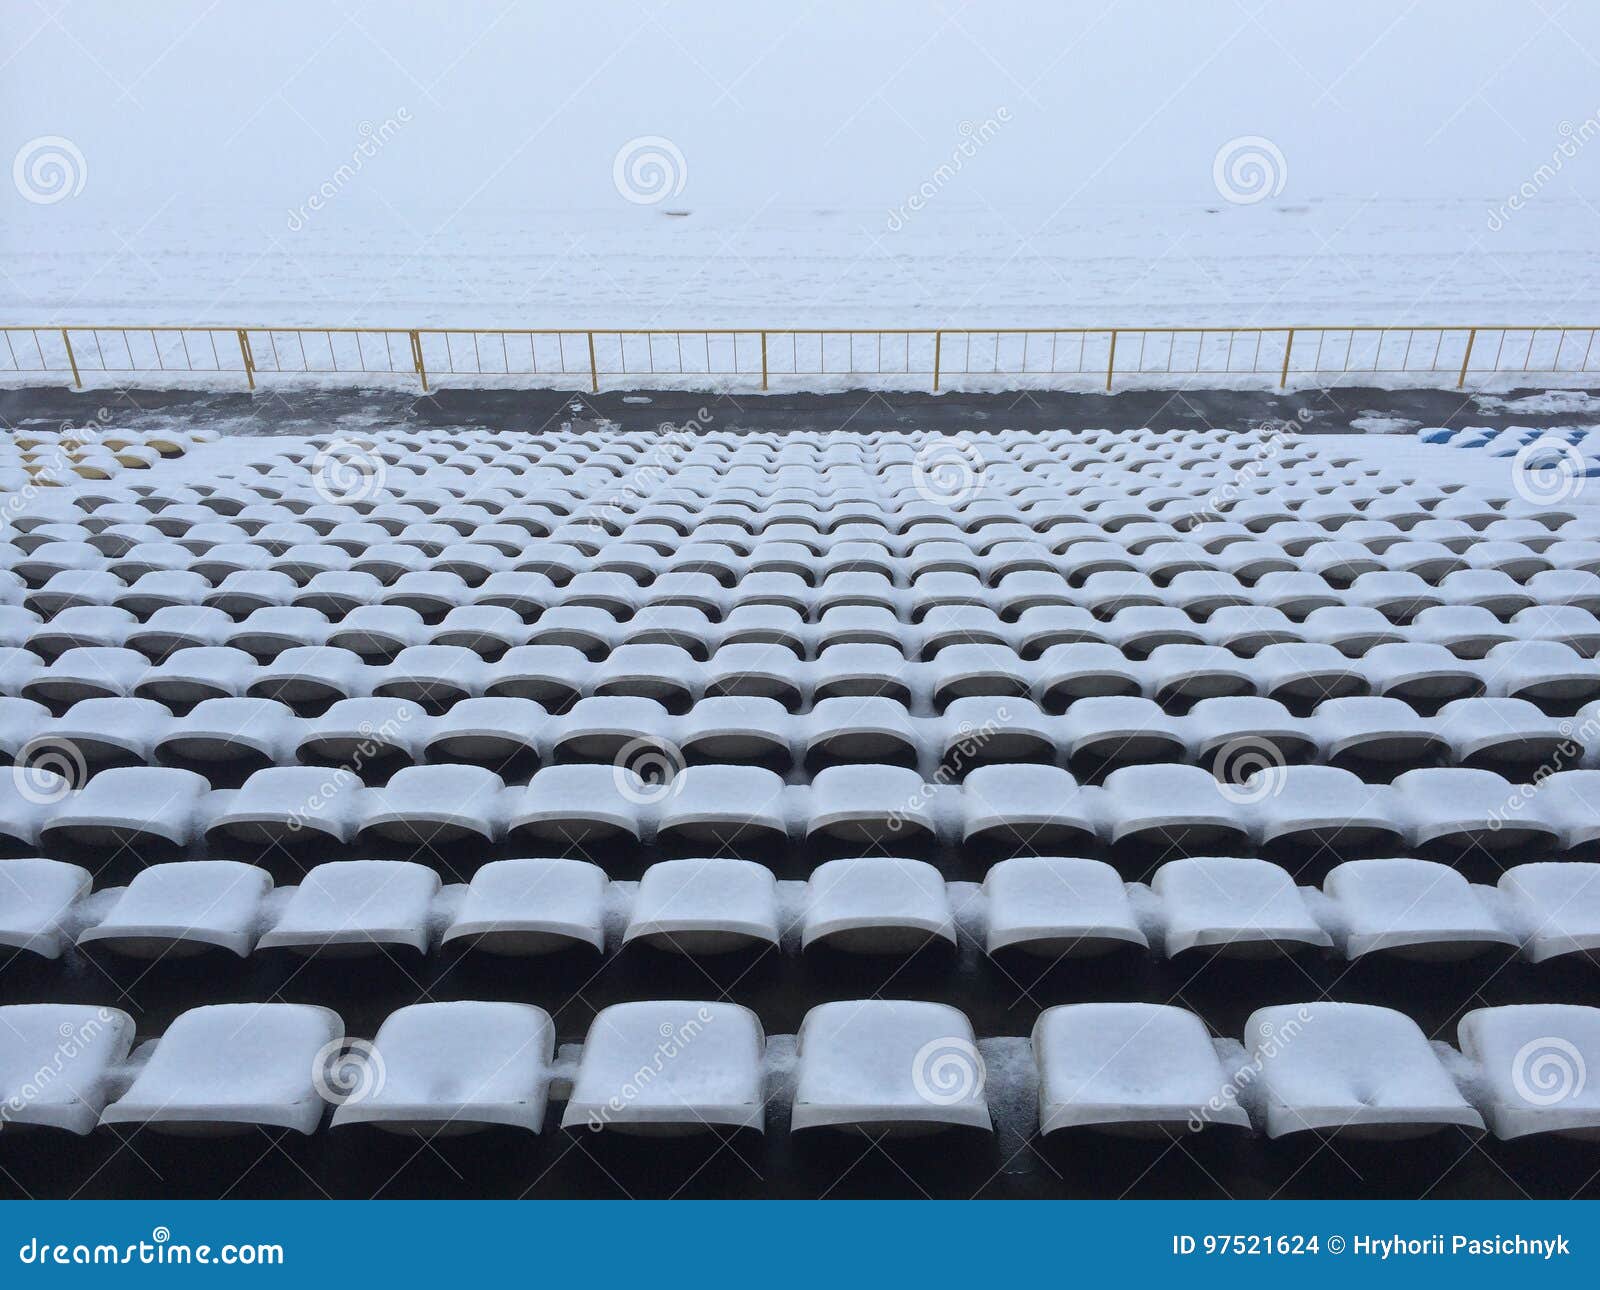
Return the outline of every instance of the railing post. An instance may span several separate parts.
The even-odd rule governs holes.
[[[1111,391],[1118,335],[1117,329],[1112,329],[1110,340],[1108,363],[1106,378],[1106,387],[1107,392]]]
[[[250,390],[255,390],[255,368],[253,357],[246,330],[240,327],[236,332],[242,359]]]
[[[942,351],[942,331],[936,331],[933,377],[933,392],[938,393],[940,382]]]
[[[587,335],[588,348],[591,370],[591,382],[592,392],[598,393],[598,377],[594,334],[591,330]]]
[[[767,333],[763,330],[760,334],[762,372],[762,388],[764,392],[768,389],[768,348]]]
[[[1458,379],[1458,388],[1463,388],[1475,342],[1477,327],[1472,327],[1469,332],[1469,337]]]
[[[427,393],[429,389],[428,380],[423,357],[418,330],[414,329],[409,332],[410,343],[412,350],[415,371],[420,376],[422,392]]]
[[[75,386],[81,390],[82,382],[67,328],[60,328],[61,335],[72,372]]]
[[[1291,327],[1287,333],[1285,352],[1280,377],[1280,389],[1285,388],[1290,365],[1290,359],[1296,329]]]

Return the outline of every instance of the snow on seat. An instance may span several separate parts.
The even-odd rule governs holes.
[[[1027,697],[974,697],[954,699],[946,710],[938,751],[941,766],[960,775],[979,765],[997,763],[1013,765],[1056,760],[1055,734],[1060,723],[1042,713]]]
[[[1014,947],[1051,960],[1062,956],[1087,957],[1131,946],[1148,947],[1122,880],[1110,865],[1094,860],[1059,857],[1013,857],[991,867],[985,877],[983,887],[987,908],[987,953]]]
[[[316,575],[294,594],[292,601],[294,605],[316,610],[336,622],[363,608],[375,606],[382,592],[383,583],[370,573],[343,571],[327,571]]]
[[[817,657],[814,674],[813,699],[819,704],[830,699],[881,697],[903,703],[909,702],[910,692],[905,677],[907,670],[906,658],[897,646],[867,643],[828,644]]]
[[[36,954],[54,960],[71,941],[71,922],[74,904],[88,896],[93,882],[88,871],[76,865],[40,858],[0,859],[0,947]]]
[[[396,756],[417,760],[428,722],[420,707],[406,700],[390,698],[357,698],[335,701],[322,715],[297,722],[298,741],[293,750],[300,761],[345,765],[355,768]]]
[[[872,1135],[918,1133],[954,1126],[988,1131],[992,1126],[984,1092],[986,1071],[969,1020],[960,1010],[939,1003],[870,999],[824,1003],[809,1010],[797,1035],[797,1074],[791,1124],[794,1131],[823,1127],[864,1130]]]
[[[1360,668],[1374,695],[1409,702],[1435,702],[1477,695],[1485,688],[1481,668],[1459,659],[1442,645],[1406,642],[1378,645],[1361,660]]]
[[[1150,886],[1161,907],[1167,957],[1192,949],[1212,950],[1228,958],[1258,958],[1293,952],[1306,946],[1329,947],[1333,942],[1314,917],[1304,895],[1284,869],[1261,859],[1222,857],[1196,857],[1170,861],[1156,870]]]
[[[471,592],[470,603],[507,608],[522,616],[535,615],[552,603],[556,594],[554,585],[547,575],[528,571],[500,571],[493,574]]]
[[[642,837],[640,807],[659,796],[659,786],[648,786],[632,769],[607,764],[549,765],[536,772],[523,792],[508,792],[510,807],[508,823],[512,833],[525,832],[536,838],[578,846],[590,840],[620,834],[637,841]]]
[[[967,844],[982,841],[1013,849],[1046,849],[1067,844],[1082,845],[1094,841],[1098,827],[1091,806],[1091,798],[1071,774],[1055,767],[1035,765],[976,766],[962,783],[963,839]]]
[[[1341,603],[1341,599],[1324,579],[1312,573],[1298,571],[1270,573],[1258,580],[1252,589],[1252,601],[1277,610],[1294,618],[1303,618],[1314,609],[1335,606]]]
[[[802,949],[818,944],[857,953],[910,954],[937,940],[956,945],[955,925],[946,887],[937,869],[925,862],[878,856],[829,861],[814,870],[807,884],[802,925]]]
[[[1441,603],[1469,605],[1484,609],[1498,617],[1507,617],[1546,598],[1565,602],[1567,598],[1559,594],[1560,583],[1538,582],[1553,575],[1558,579],[1563,575],[1554,571],[1545,571],[1524,582],[1512,578],[1501,570],[1469,569],[1448,574],[1438,585],[1437,592]],[[1541,585],[1558,594],[1541,597]]]
[[[1451,961],[1470,957],[1496,946],[1517,946],[1520,939],[1501,926],[1494,915],[1493,890],[1472,884],[1449,866],[1422,860],[1401,858],[1348,861],[1328,871],[1322,891],[1335,907],[1339,933],[1347,957],[1352,959],[1383,950],[1402,957],[1430,961]]]
[[[580,700],[563,716],[552,723],[553,750],[558,757],[608,762],[625,757],[626,751],[642,744],[664,745],[671,719],[663,705],[652,699],[634,696],[592,696]]]
[[[158,610],[145,622],[128,631],[125,643],[154,660],[160,660],[181,649],[216,647],[222,645],[232,633],[233,621],[220,610],[201,605],[166,606]]]
[[[1277,700],[1250,696],[1203,699],[1194,705],[1183,722],[1189,754],[1200,765],[1210,765],[1218,759],[1228,760],[1232,750],[1248,746],[1257,750],[1270,749],[1275,762],[1303,762],[1316,752],[1315,740],[1307,731],[1305,722],[1295,717]]]
[[[478,868],[443,938],[444,944],[458,939],[486,952],[507,955],[543,954],[582,944],[604,950],[608,880],[603,870],[591,863],[567,858],[495,860]]]
[[[154,742],[154,756],[162,761],[182,760],[204,762],[224,762],[254,757],[275,764],[291,762],[301,724],[288,706],[270,699],[241,697],[204,699],[180,719],[168,717],[160,723]]]
[[[1569,605],[1550,605],[1540,604],[1512,615],[1507,634],[1521,640],[1552,640],[1566,644],[1586,657],[1594,658],[1600,650],[1600,620],[1590,611]]]
[[[1460,605],[1436,606],[1421,612],[1410,626],[1410,638],[1415,642],[1441,645],[1456,657],[1466,659],[1482,659],[1494,646],[1517,639],[1519,634],[1505,625],[1489,611],[1480,607]]]
[[[411,646],[423,644],[429,639],[429,629],[415,610],[403,606],[368,603],[352,609],[331,625],[326,635],[326,642],[329,646],[349,651],[368,659],[388,658]]]
[[[54,724],[48,708],[31,700],[11,697],[0,697],[0,754],[8,761],[15,762],[19,752],[45,734]]]
[[[138,851],[153,841],[183,848],[200,833],[209,785],[202,776],[176,768],[129,767],[106,770],[90,778],[84,787],[59,802],[42,824],[40,833],[48,843],[60,837],[79,845],[117,849],[126,845]]]
[[[260,669],[254,660],[242,651],[224,647],[194,647],[176,651],[147,669],[134,686],[134,695],[160,702],[174,709],[186,708],[204,699],[241,696]]]
[[[1600,694],[1600,666],[1562,642],[1525,640],[1496,645],[1486,654],[1483,664],[1490,691],[1543,704],[1570,706],[1592,701]]]
[[[1412,621],[1421,610],[1444,603],[1440,591],[1412,572],[1381,571],[1364,573],[1355,578],[1345,592],[1344,601],[1352,606],[1375,609],[1394,622],[1404,623]]]
[[[658,802],[657,831],[663,839],[675,837],[692,842],[714,842],[736,847],[739,843],[780,840],[787,834],[785,787],[779,775],[760,767],[731,765],[692,766],[671,775],[659,783],[645,783],[640,801]]]
[[[237,1003],[193,1008],[177,1017],[166,1030],[130,1088],[101,1112],[100,1124],[138,1124],[163,1132],[187,1135],[242,1133],[255,1126],[274,1126],[312,1134],[321,1122],[327,1105],[319,1088],[327,1083],[321,1068],[343,1039],[343,1023],[336,1012],[312,1005],[277,1003]]]
[[[99,943],[116,952],[138,958],[180,957],[201,952],[208,947],[222,947],[243,958],[253,949],[266,900],[274,887],[269,873],[257,867],[232,861],[198,860],[153,865],[139,872],[99,919],[78,935],[78,944]]]
[[[1526,699],[1479,697],[1456,700],[1443,706],[1435,716],[1440,729],[1451,742],[1457,762],[1490,766],[1537,763],[1559,765],[1565,760],[1582,758],[1586,741],[1597,742],[1571,721],[1557,721]]]
[[[73,705],[37,737],[36,744],[73,747],[89,765],[127,761],[150,762],[161,739],[175,726],[173,715],[165,706],[148,699],[118,697],[83,700]]]
[[[1447,760],[1451,749],[1435,723],[1421,717],[1411,706],[1397,699],[1374,696],[1353,696],[1328,700],[1318,705],[1308,724],[1326,758],[1331,761],[1350,760],[1385,763],[1434,764]]]
[[[266,570],[247,570],[228,574],[212,589],[205,590],[200,597],[200,604],[218,609],[237,621],[262,608],[290,605],[300,589],[293,579],[282,573]],[[142,589],[150,579],[176,577],[172,574],[153,574],[140,579],[135,585],[136,590]],[[123,604],[137,612],[137,605],[129,604],[125,596]]]
[[[82,1135],[95,1128],[119,1071],[128,1057],[136,1030],[131,1017],[114,1008],[63,1004],[23,1004],[0,1007],[0,1102],[7,1124],[51,1127]]]
[[[1243,842],[1246,831],[1246,815],[1227,794],[1236,791],[1198,767],[1162,764],[1120,767],[1105,778],[1104,799],[1112,844],[1138,841],[1161,847],[1164,851],[1177,848],[1192,852],[1194,848]]]
[[[408,647],[400,652],[392,662],[376,669],[372,691],[376,695],[408,699],[434,714],[445,711],[452,703],[484,692],[491,673],[490,666],[475,652],[460,646],[425,645]]]
[[[387,946],[405,946],[425,953],[429,945],[433,903],[440,890],[440,879],[430,867],[409,861],[358,860],[329,862],[312,868],[298,887],[289,889],[274,924],[258,940],[259,949],[286,947],[303,953],[330,952],[342,955],[375,953]]]
[[[1088,698],[1138,695],[1147,670],[1144,665],[1131,663],[1118,648],[1101,643],[1080,642],[1052,645],[1037,661],[1037,693],[1046,708],[1059,709]]]
[[[1011,651],[997,651],[990,646],[958,644],[943,648],[932,661],[933,695],[935,708],[945,709],[952,701],[963,697],[1022,696],[1029,693],[1031,670]]]
[[[430,643],[437,646],[466,648],[486,659],[499,657],[512,647],[526,642],[528,630],[519,614],[508,608],[486,605],[468,605],[452,608],[442,622],[432,629]]]
[[[1346,657],[1357,659],[1381,644],[1401,641],[1408,638],[1379,611],[1342,606],[1314,609],[1302,624],[1306,642],[1330,645]]]
[[[441,617],[456,605],[466,603],[470,595],[467,583],[454,573],[424,569],[409,570],[390,578],[397,565],[389,564],[368,570],[386,584],[379,604],[401,606],[413,610],[423,618]]]
[[[682,954],[710,954],[742,949],[754,944],[778,945],[780,931],[777,886],[770,869],[746,860],[713,858],[671,860],[650,865],[640,882],[622,943],[639,943]]]
[[[1256,835],[1262,844],[1285,843],[1322,847],[1360,845],[1382,838],[1400,841],[1403,831],[1394,819],[1388,786],[1367,784],[1350,771],[1328,766],[1307,765],[1265,770],[1247,779],[1240,792],[1253,804],[1251,808]]]
[[[517,645],[501,657],[491,670],[486,691],[488,695],[534,700],[550,711],[563,711],[576,700],[590,679],[592,667],[581,651],[569,645]]]
[[[800,610],[807,603],[802,595],[797,602],[800,608],[787,604],[741,604],[736,606],[722,622],[718,649],[745,646],[765,647],[780,646],[798,654],[805,651],[809,632]],[[729,675],[730,669],[725,659],[715,673],[720,677]],[[741,594],[745,593],[751,579],[741,584]]]
[[[851,765],[829,767],[818,772],[811,784],[811,808],[807,828],[808,835],[822,834],[854,843],[886,841],[893,838],[935,834],[937,827],[929,791],[916,771],[891,766]]]
[[[706,698],[695,704],[684,717],[682,749],[686,755],[706,760],[732,762],[777,761],[786,769],[792,761],[789,739],[792,723],[784,706],[775,699],[745,694]]]
[[[1600,1083],[1592,1075],[1600,1066],[1600,1008],[1566,1004],[1537,1004],[1479,1008],[1466,1013],[1457,1025],[1459,1050],[1475,1067],[1475,1100],[1493,1133],[1504,1141],[1543,1133],[1556,1133],[1592,1141],[1600,1138]]]
[[[759,1019],[750,1010],[730,1002],[656,1001],[616,1004],[601,1010],[591,1023],[582,1049],[572,1093],[562,1117],[562,1128],[606,1129],[628,1134],[674,1136],[725,1129],[764,1129],[766,1039]]]
[[[331,627],[328,619],[316,610],[286,606],[256,609],[242,622],[233,627],[224,640],[217,643],[240,649],[260,660],[270,660],[288,650],[325,645]]]
[[[694,685],[698,682],[699,666],[687,650],[672,644],[624,644],[611,652],[594,674],[594,693],[598,695],[638,696],[653,699],[670,709],[686,707],[693,697]]]
[[[472,838],[488,843],[504,835],[507,796],[501,776],[482,766],[442,764],[400,768],[384,786],[366,788],[358,806],[360,831],[424,848]]]
[[[67,650],[23,683],[20,688],[20,696],[60,709],[87,698],[121,697],[132,695],[135,685],[150,667],[149,661],[135,650],[119,647],[79,647]]]
[[[1175,761],[1186,755],[1183,739],[1164,710],[1149,698],[1110,696],[1078,699],[1059,721],[1059,738],[1069,759],[1081,758],[1113,764]]]
[[[454,704],[442,715],[428,722],[424,747],[430,759],[458,761],[498,767],[517,756],[537,751],[548,719],[545,710],[533,700],[508,697],[482,697],[462,700]]]
[[[37,614],[51,618],[65,609],[77,606],[116,604],[118,596],[127,591],[127,585],[114,575],[101,570],[76,569],[63,571],[53,576],[40,588],[27,593],[25,604]]]
[[[1039,1112],[1041,1133],[1087,1127],[1125,1134],[1171,1135],[1213,1123],[1249,1129],[1250,1123],[1204,1023],[1182,1008],[1142,1003],[1087,1003],[1046,1008],[1035,1023],[1031,1042],[1039,1074]]]
[[[330,1127],[367,1123],[383,1129],[432,1137],[470,1132],[492,1124],[540,1132],[544,1124],[555,1049],[555,1030],[551,1017],[541,1007],[507,1002],[423,1002],[389,1014],[368,1049],[354,1049],[337,1090],[343,1095],[333,1114]]]
[[[807,756],[862,762],[875,762],[914,765],[919,751],[919,735],[902,702],[883,697],[850,696],[821,699],[815,706],[807,723]]]
[[[1511,916],[1524,935],[1523,955],[1535,964],[1557,956],[1578,953],[1593,955],[1600,950],[1600,864],[1571,862],[1536,862],[1513,867],[1500,876],[1497,889],[1509,904]]]
[[[72,648],[111,648],[124,646],[130,631],[139,629],[139,621],[127,610],[106,606],[82,606],[63,610],[48,622],[39,623],[26,610],[0,609],[1,643],[22,646],[46,659],[52,659]],[[14,629],[6,620],[13,616],[16,620]]]
[[[1414,846],[1443,848],[1454,851],[1479,847],[1495,856],[1528,847],[1553,844],[1561,834],[1550,815],[1553,804],[1542,790],[1535,793],[1486,770],[1452,767],[1409,771],[1397,777],[1391,785],[1395,816],[1406,828]]]
[[[247,693],[254,697],[272,698],[291,705],[328,704],[346,698],[363,696],[371,692],[369,669],[360,656],[351,651],[328,646],[304,646],[284,650],[269,662],[260,666],[248,684]]]
[[[1329,644],[1300,642],[1267,645],[1249,663],[1260,693],[1274,698],[1315,702],[1365,693],[1367,686],[1359,666]]]
[[[1482,1130],[1483,1119],[1465,1100],[1425,1035],[1410,1018],[1390,1009],[1368,1005],[1323,1001],[1263,1008],[1252,1013],[1245,1025],[1244,1047],[1258,1071],[1266,1134],[1272,1138],[1308,1131],[1359,1138],[1395,1139],[1419,1136],[1450,1126]]]
[[[307,767],[270,767],[254,772],[238,790],[214,790],[206,807],[209,817],[207,832],[254,844],[286,844],[307,834],[306,841],[348,843],[356,834],[360,820],[359,780],[350,771]]]

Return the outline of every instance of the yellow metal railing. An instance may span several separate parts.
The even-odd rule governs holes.
[[[956,377],[1048,382],[1050,378],[1088,378],[1110,390],[1117,378],[1266,376],[1285,387],[1291,379],[1373,375],[1453,378],[1459,388],[1472,376],[1600,374],[1597,327],[1497,326],[1447,327],[1277,327],[786,329],[515,329],[210,326],[84,327],[0,326],[0,375],[68,374],[81,388],[85,375],[238,373],[254,388],[260,375],[402,376],[419,380],[423,389],[447,377],[530,379],[558,387],[600,389],[603,380],[632,385],[647,377],[742,379],[768,390],[774,380],[817,377],[927,380],[935,391]]]

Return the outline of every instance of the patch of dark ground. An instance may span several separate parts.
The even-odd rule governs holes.
[[[601,424],[631,432],[690,424],[726,431],[937,430],[952,433],[1005,429],[1108,428],[1242,428],[1272,420],[1298,420],[1306,433],[1352,433],[1351,420],[1371,412],[1434,426],[1504,426],[1527,423],[1529,416],[1479,410],[1470,392],[1433,389],[1394,390],[1344,386],[1287,392],[1210,389],[1124,391],[1104,394],[1051,391],[980,393],[891,393],[861,390],[839,393],[714,394],[678,391],[585,392],[497,389],[441,390],[425,395],[392,390],[320,390],[264,387],[253,393],[188,390],[85,390],[33,387],[0,390],[0,428],[95,424],[104,408],[122,429],[177,422],[223,427],[232,434],[261,435],[454,427],[512,431],[592,429]],[[1531,388],[1501,394],[1507,400],[1546,391]]]

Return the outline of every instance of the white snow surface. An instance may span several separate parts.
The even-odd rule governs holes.
[[[1163,7],[1152,40],[1153,6],[1024,0],[994,9],[830,0],[760,21],[730,0],[654,12],[612,0],[572,9],[469,0],[442,7],[403,2],[369,13],[285,0],[267,25],[230,7],[176,0],[156,16],[109,0],[85,0],[57,14],[24,14],[0,32],[0,144],[26,178],[0,192],[0,320],[16,323],[202,323],[624,327],[1266,325],[1597,322],[1600,252],[1592,235],[1600,162],[1587,148],[1597,109],[1590,50],[1600,44],[1600,9],[1570,5],[1556,23],[1537,0],[1393,7],[1376,0],[1246,11],[1227,0]],[[668,167],[660,202],[632,200],[616,169],[638,140],[657,140]],[[1231,143],[1255,140],[1270,167],[1264,192],[1219,185],[1216,165]],[[67,140],[65,192],[25,176],[41,140]]]

